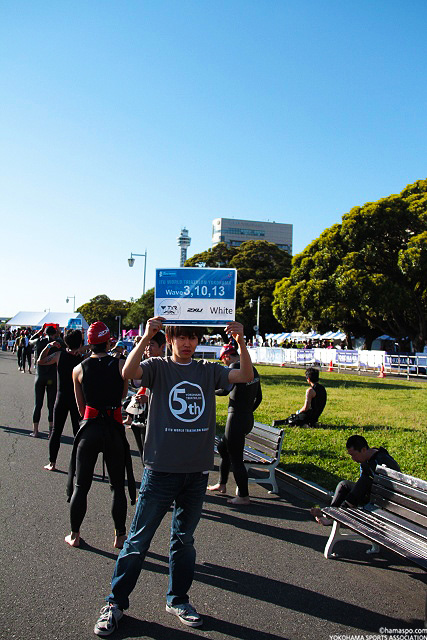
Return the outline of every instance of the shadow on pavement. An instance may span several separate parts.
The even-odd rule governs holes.
[[[98,548],[93,546],[88,543],[82,538],[80,538],[80,543],[78,548],[77,546],[77,550],[88,551],[93,553],[116,561],[118,554],[113,552],[109,552],[103,549]]]
[[[204,625],[199,628],[185,628],[177,619],[176,624],[181,626],[176,628],[158,623],[147,622],[133,617],[126,614],[120,623],[119,629],[114,633],[114,637],[118,640],[123,640],[127,638],[149,638],[155,640],[166,640],[171,637],[175,640],[188,640],[191,638],[202,638],[206,640],[206,631],[215,631],[223,634],[231,638],[237,638],[243,640],[288,640],[282,635],[271,634],[262,632],[223,620],[209,617],[203,613]]]
[[[2,425],[0,425],[0,429],[2,429],[7,433],[15,434],[16,435],[29,436],[33,432],[32,429],[26,429],[18,428]],[[44,432],[39,431],[39,434],[37,439],[47,439],[49,438],[49,434]]]
[[[219,511],[202,509],[202,519],[210,520],[220,523],[227,524],[235,527],[239,530],[249,531],[258,535],[270,537],[274,539],[292,543],[322,552],[325,544],[325,531],[319,532],[319,535],[301,531],[288,527],[288,520],[295,520],[304,521],[311,520],[311,516],[307,515],[300,510],[290,507],[286,513],[275,513],[274,517],[278,518],[282,518],[283,522],[283,526],[275,526],[262,521],[249,520],[239,517],[239,515],[232,512],[226,513]],[[254,511],[254,516],[260,517],[260,513]],[[270,513],[270,517],[274,516]]]
[[[359,630],[374,632],[378,633],[380,627],[398,628],[402,623],[401,619],[383,615],[369,609],[332,597],[324,595],[310,589],[232,568],[206,562],[196,565],[195,580],[217,588],[229,591],[259,601],[264,601],[274,605],[332,622],[347,628],[352,627]],[[232,637],[245,639],[260,638],[270,638],[275,639],[277,635],[265,634],[230,623],[207,617],[201,612],[206,622],[204,628],[219,631]],[[144,569],[150,569],[160,573],[168,573],[168,557],[158,554],[149,552],[150,558],[163,562],[165,566],[144,562]],[[158,638],[149,634],[148,637]]]

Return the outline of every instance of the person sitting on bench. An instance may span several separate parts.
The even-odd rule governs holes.
[[[301,426],[307,424],[313,427],[317,422],[325,407],[327,399],[327,393],[325,387],[319,383],[319,370],[311,367],[306,369],[305,374],[309,387],[306,392],[305,402],[303,407],[283,421],[278,421],[274,424],[287,424],[293,426]]]
[[[335,507],[353,507],[366,505],[370,500],[370,495],[375,472],[377,465],[384,465],[397,471],[401,471],[398,464],[385,448],[381,447],[377,448],[370,448],[365,438],[360,435],[354,435],[349,437],[346,443],[347,452],[354,461],[360,463],[360,477],[356,483],[346,480],[339,482],[336,488],[330,506]],[[316,521],[323,525],[331,525],[333,520],[322,515],[322,509],[315,507],[309,510]]]

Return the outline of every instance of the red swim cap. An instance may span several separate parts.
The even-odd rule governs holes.
[[[224,355],[228,355],[232,356],[234,355],[238,355],[237,351],[233,344],[227,344],[222,347],[220,352],[219,359],[222,359]]]
[[[88,344],[98,344],[106,342],[110,339],[110,332],[107,326],[101,321],[98,321],[90,325],[87,336],[88,336]]]

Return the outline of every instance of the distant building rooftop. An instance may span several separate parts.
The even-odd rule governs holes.
[[[273,243],[292,254],[293,225],[283,223],[256,221],[225,218],[217,218],[213,220],[212,239],[212,247],[221,242],[225,242],[229,246],[237,247],[249,240],[265,240]]]

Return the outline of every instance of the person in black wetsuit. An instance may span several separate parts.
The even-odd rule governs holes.
[[[44,366],[57,365],[57,394],[53,412],[53,428],[49,442],[49,463],[43,467],[49,471],[55,471],[61,436],[69,412],[74,436],[79,430],[80,415],[76,403],[72,374],[73,370],[82,360],[82,352],[86,351],[88,347],[82,347],[83,340],[81,330],[68,330],[64,339],[67,349],[62,348],[58,342],[51,342],[44,348],[37,361],[38,366]],[[61,350],[51,353],[52,348],[58,348]]]
[[[226,486],[231,464],[237,487],[237,496],[227,501],[232,504],[249,504],[248,477],[247,471],[243,461],[243,453],[246,435],[252,430],[254,422],[253,413],[262,401],[262,394],[259,375],[255,368],[253,368],[254,376],[253,380],[247,384],[240,383],[235,385],[230,392],[226,390],[217,390],[215,395],[226,395],[230,394],[225,432],[223,437],[218,445],[218,452],[221,458],[220,467],[220,478],[217,484],[208,486],[208,490],[222,493],[226,493]],[[220,358],[224,364],[232,369],[240,369],[239,357],[234,344],[227,344],[221,349]]]
[[[315,368],[309,367],[305,372],[305,376],[309,386],[306,392],[305,404],[295,414],[291,414],[287,419],[273,421],[275,426],[283,425],[300,426],[308,425],[312,427],[316,424],[326,404],[327,398],[327,393],[325,387],[319,383],[319,370]]]
[[[23,357],[25,346],[25,331],[21,330],[19,335],[16,340],[14,345],[14,349],[17,354],[17,359],[18,367],[19,371],[23,372],[24,370],[23,368],[24,364]]]
[[[50,433],[53,427],[53,412],[57,391],[57,375],[56,364],[40,367],[36,364],[35,391],[35,405],[33,415],[33,437],[38,437],[40,417],[44,399],[45,391],[47,395],[49,431]],[[48,326],[44,325],[33,337],[30,341],[30,345],[35,349],[35,360],[37,360],[43,350],[48,343],[56,341],[62,345],[64,344],[60,338],[58,329],[51,325]],[[59,350],[56,346],[54,350]],[[45,337],[42,336],[45,331]]]
[[[305,370],[305,376],[309,386],[306,392],[306,397],[304,405],[297,413],[299,424],[307,424],[311,426],[315,425],[324,409],[327,399],[327,393],[325,387],[319,383],[319,370],[315,368],[310,367]]]
[[[23,348],[22,357],[22,368],[24,373],[25,371],[26,362],[28,366],[28,373],[31,374],[32,354],[32,347],[30,343],[30,339],[31,333],[29,329],[25,329],[24,334]]]
[[[73,370],[74,387],[78,409],[83,418],[74,442],[68,479],[67,492],[70,502],[71,533],[64,539],[70,546],[77,547],[80,541],[80,527],[87,509],[87,495],[92,484],[94,469],[99,453],[103,452],[112,492],[112,515],[115,527],[114,547],[122,548],[126,535],[126,524],[127,502],[125,492],[125,471],[127,471],[128,487],[132,504],[135,504],[136,492],[129,447],[125,434],[121,413],[121,402],[127,391],[127,383],[123,379],[121,374],[124,362],[108,355],[110,332],[104,323],[96,322],[89,327],[87,340],[93,353]],[[77,478],[73,489],[74,474]]]

